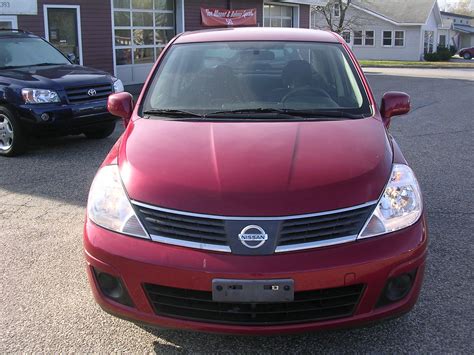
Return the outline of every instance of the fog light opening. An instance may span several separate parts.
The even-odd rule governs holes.
[[[101,291],[106,297],[124,305],[133,306],[132,302],[129,295],[120,278],[107,273],[101,271],[94,268],[94,273],[99,287]]]
[[[406,273],[393,277],[388,280],[377,305],[378,307],[390,304],[401,300],[407,296],[410,292],[412,288],[415,278],[416,274],[416,270]]]
[[[394,278],[388,281],[385,293],[385,297],[391,302],[395,302],[405,297],[409,292],[411,288],[412,283],[412,279],[411,275],[407,274],[402,275]]]

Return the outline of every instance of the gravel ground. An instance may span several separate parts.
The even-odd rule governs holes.
[[[474,82],[444,79],[385,76],[379,72],[369,77],[378,100],[385,90],[402,90],[412,95],[413,109],[409,116],[395,118],[391,130],[419,178],[424,194],[430,230],[430,249],[424,287],[418,304],[412,312],[398,319],[377,324],[367,328],[288,336],[250,338],[213,335],[167,330],[148,330],[107,315],[93,301],[86,278],[81,239],[87,191],[97,168],[121,132],[120,126],[113,136],[103,141],[89,141],[80,136],[37,141],[27,155],[12,159],[0,159],[0,352],[145,352],[241,353],[376,352],[404,353],[451,352],[472,353],[474,315],[473,268],[474,252],[472,237],[474,191],[473,144],[474,125],[473,104]]]

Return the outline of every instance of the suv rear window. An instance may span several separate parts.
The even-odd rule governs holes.
[[[371,115],[369,102],[359,77],[341,44],[309,42],[247,42],[220,42],[180,44],[172,46],[161,63],[147,92],[143,107],[143,112],[150,112],[154,110],[177,110],[203,114],[227,111],[277,109],[296,110],[317,113],[339,113],[339,117],[362,117]]]

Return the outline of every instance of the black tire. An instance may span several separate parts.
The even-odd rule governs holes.
[[[112,122],[106,122],[108,123],[96,127],[96,128],[85,131],[84,132],[85,136],[90,139],[103,139],[108,137],[114,132],[116,123],[115,121],[110,121]]]
[[[25,152],[27,144],[24,133],[16,115],[5,106],[0,106],[0,156],[10,157],[17,156]]]
[[[464,53],[463,58],[466,60],[470,60],[472,57],[470,53],[469,52],[465,52],[467,53]]]

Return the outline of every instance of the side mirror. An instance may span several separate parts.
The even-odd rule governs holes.
[[[76,64],[76,59],[77,59],[75,54],[73,53],[68,53],[66,57],[70,60],[68,61],[72,61],[71,62]]]
[[[133,98],[131,94],[127,92],[122,92],[118,93],[109,95],[107,104],[107,108],[110,113],[115,116],[121,117],[123,120],[124,126],[127,127],[133,112],[134,103]]]
[[[410,97],[408,94],[401,92],[388,92],[383,95],[380,111],[383,119],[387,127],[389,126],[391,117],[408,113],[410,110]]]

